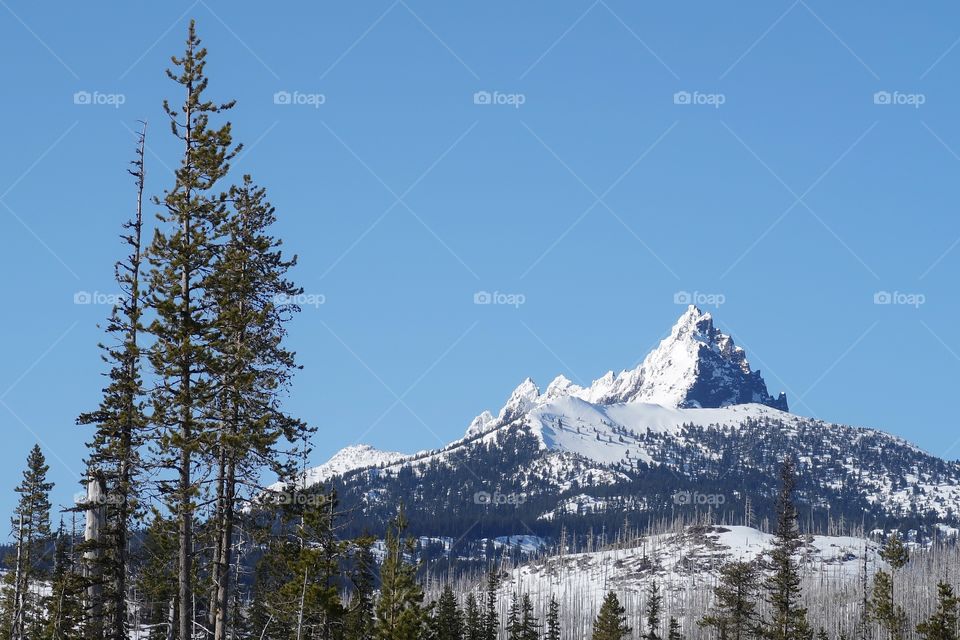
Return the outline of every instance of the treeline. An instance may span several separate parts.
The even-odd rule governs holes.
[[[191,21],[183,54],[172,58],[167,74],[178,98],[163,102],[167,128],[182,151],[171,182],[157,197],[147,198],[147,126],[143,122],[130,169],[134,182],[129,219],[122,226],[123,259],[114,266],[119,299],[106,321],[101,352],[107,373],[102,395],[76,422],[89,433],[84,484],[86,499],[62,513],[61,524],[53,531],[47,465],[39,446],[30,452],[12,524],[13,543],[0,599],[0,638],[7,640],[186,640],[414,638],[431,619],[409,554],[405,516],[394,518],[380,564],[370,535],[347,541],[337,534],[337,505],[333,493],[305,493],[297,488],[314,429],[282,410],[297,363],[284,341],[302,291],[287,275],[296,262],[270,232],[277,215],[264,190],[248,175],[234,176],[230,165],[242,149],[226,116],[235,103],[211,99],[206,53]],[[263,473],[282,480],[272,491],[263,486]],[[146,222],[146,209],[158,210],[154,224]]]

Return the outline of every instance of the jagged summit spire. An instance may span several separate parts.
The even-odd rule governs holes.
[[[771,396],[759,371],[752,371],[745,352],[734,340],[715,326],[712,315],[691,304],[686,308],[673,325],[669,335],[645,357],[640,366],[616,374],[609,372],[586,387],[581,387],[562,375],[553,380],[543,394],[529,377],[515,389],[495,419],[487,412],[476,418],[468,429],[468,436],[483,432],[521,417],[535,407],[562,397],[572,397],[601,405],[640,402],[680,408],[713,408],[757,402],[787,412],[788,407],[785,395]]]

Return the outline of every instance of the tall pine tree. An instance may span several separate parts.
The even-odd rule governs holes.
[[[925,640],[957,640],[958,616],[958,600],[951,585],[941,581],[938,586],[937,610],[931,615],[929,619],[917,625],[916,632]]]
[[[278,241],[268,233],[276,218],[273,207],[266,201],[265,190],[255,186],[249,176],[244,176],[242,185],[230,189],[230,214],[221,226],[225,238],[206,286],[214,311],[214,378],[217,416],[216,471],[212,601],[209,620],[216,640],[226,640],[233,544],[240,489],[257,490],[259,475],[265,466],[281,477],[291,477],[296,458],[287,454],[293,443],[305,440],[310,431],[303,423],[288,416],[281,409],[281,393],[287,389],[295,365],[294,354],[283,346],[286,322],[297,307],[289,302],[300,292],[285,276],[296,260],[283,258]]]
[[[627,625],[625,611],[614,591],[610,591],[605,597],[593,627],[592,640],[624,640],[632,633],[632,629]]]
[[[425,615],[422,605],[424,594],[416,579],[416,567],[406,560],[406,556],[412,554],[414,548],[413,539],[405,537],[408,525],[402,504],[400,510],[388,529],[386,541],[386,556],[380,570],[381,581],[380,594],[376,607],[376,619],[374,635],[375,640],[420,640],[424,629]]]
[[[736,561],[725,564],[720,570],[719,583],[714,589],[714,603],[710,611],[697,623],[702,627],[713,629],[721,640],[748,640],[756,637],[760,633],[756,599],[758,588],[759,574],[755,563],[743,561]]]
[[[29,453],[22,481],[16,488],[19,498],[12,521],[14,547],[13,566],[5,578],[4,599],[4,621],[8,626],[10,640],[27,640],[40,637],[43,622],[37,593],[31,587],[45,575],[43,559],[51,538],[49,494],[54,485],[46,479],[49,468],[39,445],[35,445]]]
[[[209,120],[234,106],[232,102],[217,104],[204,97],[209,82],[205,72],[206,54],[191,20],[184,55],[171,59],[176,70],[166,72],[183,93],[183,103],[177,107],[163,101],[173,135],[183,144],[183,157],[175,172],[175,183],[158,202],[164,209],[147,255],[151,265],[149,302],[156,315],[148,330],[155,341],[149,357],[158,381],[153,396],[153,419],[161,434],[156,444],[162,468],[172,470],[173,476],[163,490],[170,511],[177,520],[177,640],[192,640],[194,627],[194,521],[200,483],[195,475],[198,453],[215,449],[210,438],[215,402],[213,337],[215,333],[208,287],[223,234],[227,195],[217,187],[229,170],[229,160],[236,154],[229,122],[215,128]]]
[[[799,566],[795,557],[803,544],[798,525],[798,515],[793,499],[796,482],[794,463],[791,458],[786,458],[782,465],[780,476],[780,489],[777,502],[777,527],[768,567],[771,573],[766,582],[767,599],[771,609],[771,617],[764,627],[764,635],[771,640],[809,640],[813,635],[807,620],[807,610],[802,605],[801,578]]]

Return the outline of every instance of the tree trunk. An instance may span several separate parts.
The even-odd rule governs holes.
[[[230,584],[230,569],[232,562],[232,541],[234,526],[234,505],[236,489],[235,467],[232,460],[228,460],[226,467],[222,531],[219,545],[220,555],[218,559],[218,568],[220,572],[217,583],[218,587],[216,599],[216,616],[214,628],[214,640],[226,640],[227,622],[227,614],[229,602]]]
[[[87,549],[84,553],[84,572],[87,579],[87,593],[88,607],[93,636],[98,637],[103,621],[103,584],[101,536],[105,522],[105,512],[106,492],[103,478],[93,473],[87,482],[84,538]]]

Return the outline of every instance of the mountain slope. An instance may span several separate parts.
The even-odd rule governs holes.
[[[438,450],[403,456],[342,455],[350,464],[329,463],[311,476],[334,485],[343,504],[354,512],[356,527],[376,527],[402,500],[418,534],[481,538],[525,534],[553,537],[562,529],[584,532],[601,527],[620,528],[625,519],[639,525],[663,514],[708,509],[715,515],[736,523],[749,508],[759,518],[772,516],[778,468],[784,456],[796,458],[800,475],[799,496],[807,518],[817,521],[844,519],[872,526],[889,526],[893,521],[917,528],[957,524],[960,504],[960,466],[929,455],[901,439],[879,431],[814,420],[787,412],[785,397],[771,397],[759,373],[751,370],[743,350],[715,328],[711,317],[690,306],[668,335],[637,369],[606,375],[584,388],[560,376],[542,392],[530,378],[521,383],[496,415],[485,411],[470,424],[464,437]]]

